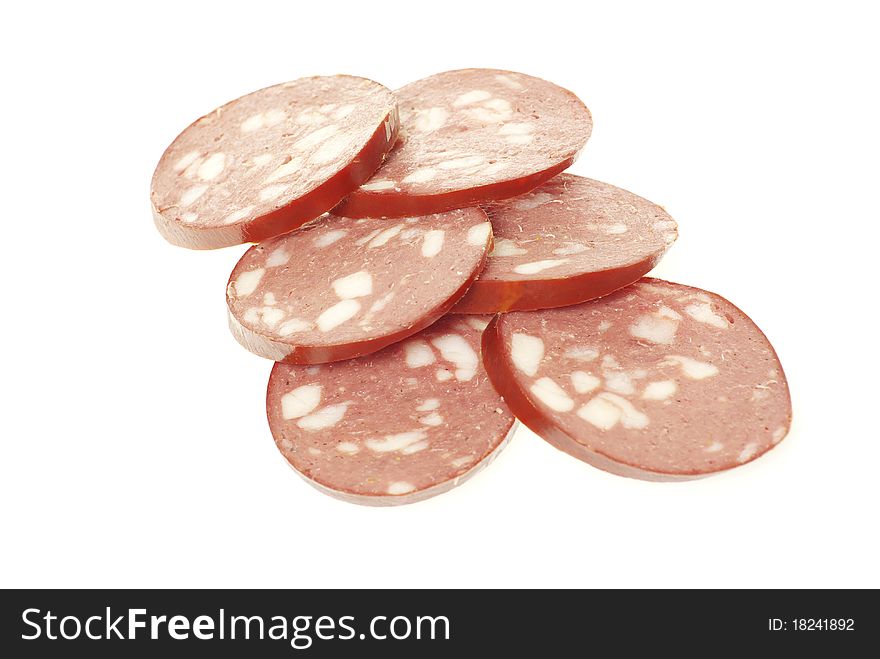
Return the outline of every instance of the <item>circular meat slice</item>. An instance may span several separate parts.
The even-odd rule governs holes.
[[[676,223],[662,208],[625,190],[590,179],[562,173],[527,195],[483,206],[493,225],[494,249],[478,279],[454,310],[459,313],[488,313],[551,308],[576,304],[602,296],[634,282],[652,269],[677,237]]]
[[[570,92],[546,81],[520,73],[488,69],[468,69],[441,73],[410,84],[397,91],[401,120],[401,138],[383,166],[372,179],[343,201],[340,213],[355,217],[393,217],[442,211],[522,194],[569,167],[590,136],[592,125],[591,115],[583,102]]]
[[[395,98],[389,90],[372,80],[349,76],[305,78],[259,90],[226,104],[188,126],[168,147],[159,162],[152,179],[151,198],[155,223],[161,234],[172,244],[197,249],[209,249],[262,240],[289,231],[329,210],[373,174],[396,139],[399,124]]]
[[[683,285],[647,278],[604,298],[575,306],[538,312],[516,312],[497,316],[483,336],[483,361],[494,385],[520,420],[554,446],[597,467],[621,475],[650,480],[676,480],[693,478],[732,468],[759,457],[785,437],[791,424],[791,405],[786,379],[776,353],[762,332],[742,311],[720,296]]]
[[[478,207],[396,221],[325,216],[299,230],[249,248],[233,270],[227,288],[230,327],[241,344],[254,353],[273,360],[301,364],[314,364],[347,359],[374,352],[421,330],[440,318],[461,298],[484,266],[492,242],[491,225]]]
[[[340,499],[367,505],[395,505],[423,500],[457,486],[491,462],[513,433],[514,419],[499,395],[494,391],[479,360],[480,336],[488,318],[449,315],[414,337],[368,357],[320,366],[274,365],[268,386],[267,411],[270,428],[279,450],[298,473],[321,490]]]

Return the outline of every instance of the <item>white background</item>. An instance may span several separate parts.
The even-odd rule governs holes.
[[[880,237],[876,23],[860,3],[737,3],[731,12],[694,4],[454,2],[249,3],[146,3],[142,6],[22,3],[7,8],[3,20],[2,209],[5,236],[1,266],[3,331],[0,496],[0,586],[429,587],[880,586],[877,503],[880,438],[876,256]],[[311,74],[352,73],[374,78],[393,88],[441,70],[475,66],[507,68],[547,78],[578,93],[593,111],[594,134],[573,171],[622,186],[664,205],[679,222],[681,238],[654,274],[723,294],[751,315],[775,344],[790,382],[796,420],[789,438],[763,459],[732,472],[691,483],[655,484],[614,477],[578,462],[523,430],[492,467],[455,491],[423,503],[395,509],[372,509],[341,503],[317,492],[294,474],[276,451],[264,417],[264,392],[270,364],[240,349],[226,328],[224,286],[244,247],[197,253],[167,245],[152,226],[148,196],[151,173],[164,148],[187,123],[227,100],[267,85]]]

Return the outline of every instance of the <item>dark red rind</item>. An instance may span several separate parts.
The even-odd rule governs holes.
[[[523,177],[467,189],[428,195],[403,195],[378,191],[355,191],[343,200],[334,210],[334,214],[355,218],[373,217],[395,218],[424,215],[483,204],[489,201],[511,198],[529,192],[568,168],[573,164],[575,157],[571,157],[552,167]]]
[[[574,305],[607,295],[636,281],[656,266],[663,254],[657,254],[628,266],[596,272],[588,272],[573,277],[537,280],[507,281],[477,279],[471,288],[453,309],[453,313],[470,314],[482,314],[515,311],[529,311]]]

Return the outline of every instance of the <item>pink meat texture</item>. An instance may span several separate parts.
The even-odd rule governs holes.
[[[583,102],[569,91],[541,79],[514,72],[489,69],[468,69],[441,73],[410,84],[397,91],[401,120],[401,138],[384,165],[373,178],[344,201],[339,212],[352,216],[383,216],[394,217],[440,211],[518,195],[534,188],[569,166],[587,142],[592,129],[592,117]]]
[[[500,397],[493,389],[479,360],[480,336],[487,318],[449,315],[416,336],[367,357],[313,367],[276,364],[270,378],[266,403],[269,424],[279,450],[298,473],[322,490],[343,500],[370,505],[391,505],[414,502],[439,494],[463,482],[493,459],[509,438],[515,420]]]
[[[689,480],[732,469],[761,457],[788,435],[792,414],[788,384],[776,352],[756,324],[731,302],[706,290],[646,277],[678,238],[678,225],[663,207],[614,185],[566,173],[593,132],[591,112],[575,94],[543,79],[500,69],[462,69],[435,74],[392,92],[372,80],[345,75],[305,78],[263,89],[227,103],[186,128],[163,153],[152,178],[151,199],[155,224],[167,241],[192,249],[208,249],[252,242],[233,269],[226,287],[229,329],[239,343],[254,354],[273,361],[266,402],[269,427],[279,450],[295,471],[322,492],[351,503],[384,506],[418,502],[456,487],[490,463],[511,438],[517,418],[554,447],[607,472],[648,481]]]
[[[765,336],[745,314],[720,296],[687,286],[647,278],[602,299],[574,306],[535,313],[517,312],[497,316],[484,335],[483,358],[492,381],[521,421],[559,448],[601,468],[624,475],[659,480],[695,477],[729,469],[753,460],[775,446],[787,434],[791,420],[791,406],[786,378],[775,352]]]
[[[439,319],[463,295],[484,264],[492,242],[491,227],[483,211],[473,208],[396,221],[353,219],[328,215],[301,229],[250,247],[232,272],[227,289],[230,325],[236,338],[253,353],[278,361],[312,364],[346,359],[373,352],[415,333]]]
[[[652,269],[677,237],[676,223],[661,207],[620,188],[571,174],[560,174],[529,194],[483,206],[492,221],[495,245],[485,269],[454,311],[460,313],[486,313],[547,308],[577,304],[609,293],[635,281]]]
[[[155,223],[162,235],[173,244],[196,249],[214,248],[261,240],[289,231],[327,211],[373,174],[396,139],[398,126],[397,105],[391,91],[369,79],[347,76],[305,78],[260,90],[230,102],[196,121],[182,132],[166,150],[156,168],[152,181],[151,198]]]

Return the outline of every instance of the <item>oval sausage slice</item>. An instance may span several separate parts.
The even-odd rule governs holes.
[[[676,223],[661,207],[625,190],[587,178],[563,173],[528,194],[484,206],[493,226],[495,244],[486,266],[467,294],[454,309],[459,313],[488,313],[551,308],[576,304],[605,295],[637,280],[652,269],[677,237]]]
[[[369,505],[395,505],[423,500],[459,485],[490,463],[511,437],[515,420],[491,385],[479,360],[480,336],[487,320],[479,317],[450,315],[413,337],[368,357],[311,367],[277,363],[271,373],[267,396],[267,411],[270,428],[279,450],[292,467],[311,484],[336,498]]]
[[[374,81],[352,76],[304,78],[257,91],[227,103],[190,125],[172,142],[160,159],[152,179],[151,198],[155,223],[161,234],[172,244],[195,249],[209,249],[262,240],[291,230],[329,210],[373,174],[396,139],[398,127],[397,105],[392,92]]]
[[[483,336],[483,359],[492,382],[521,421],[554,446],[597,467],[621,475],[651,480],[672,480],[694,478],[732,468],[760,457],[785,437],[791,424],[791,405],[786,378],[773,347],[751,319],[724,298],[702,290],[647,277],[604,298],[575,306],[536,312],[516,312],[496,316]]]
[[[345,200],[338,212],[351,216],[394,217],[435,212],[472,205],[525,193],[570,166],[589,138],[592,127],[591,115],[582,101],[569,91],[541,79],[519,73],[489,69],[467,69],[441,73],[410,84],[397,91],[402,125],[399,143],[374,177]]]
[[[491,227],[484,212],[476,207],[397,221],[349,218],[327,215],[298,230],[250,247],[233,270],[227,288],[230,328],[242,346],[267,359],[305,365],[347,359],[374,352],[421,330],[440,318],[459,300],[482,269],[492,241]]]

